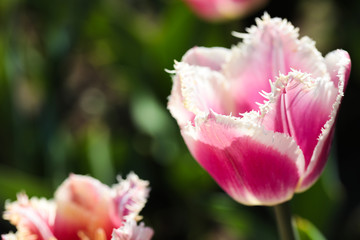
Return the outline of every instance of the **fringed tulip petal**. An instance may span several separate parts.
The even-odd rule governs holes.
[[[181,84],[180,77],[178,76],[174,76],[173,79],[173,85],[171,93],[171,96],[169,97],[168,108],[177,121],[177,123],[181,126],[185,126],[188,122],[193,120],[195,116],[195,114],[186,109],[183,102],[184,102],[184,98],[181,91]]]
[[[236,200],[247,205],[273,205],[287,200],[291,198],[302,174],[304,169],[304,160],[301,151],[292,139],[284,135],[267,131],[259,126],[248,123],[245,119],[239,120],[211,113],[201,118],[197,118],[195,127],[189,125],[182,132],[185,141],[193,156],[209,173],[226,192]]]
[[[168,109],[175,115],[179,125],[186,125],[188,121],[192,121],[195,117],[194,112],[184,106],[185,99],[182,91],[188,91],[189,88],[196,90],[195,86],[193,87],[188,85],[192,83],[197,85],[200,81],[200,88],[206,90],[210,89],[213,94],[217,87],[216,84],[221,84],[223,81],[220,73],[222,66],[226,61],[230,54],[230,50],[223,48],[214,48],[194,47],[187,52],[182,59],[185,64],[176,64],[177,68],[174,72],[183,72],[173,78],[173,84],[172,93],[169,99]],[[211,78],[215,80],[211,83],[206,83],[205,86],[201,85],[201,81],[194,80],[189,83],[184,84],[186,77],[193,72],[196,72],[192,66],[197,66],[204,67],[202,71],[206,72],[206,75],[215,75]],[[196,96],[197,92],[189,90]],[[203,76],[198,76],[199,80],[203,78]],[[217,99],[213,96],[208,96],[213,99]],[[212,86],[208,86],[206,89],[206,85],[214,85]]]
[[[112,240],[150,240],[152,237],[154,233],[152,229],[148,227],[145,227],[143,223],[140,223],[140,225],[137,225],[135,221],[131,220],[126,222],[125,223],[123,227],[114,230],[112,236]]]
[[[22,193],[17,196],[17,201],[11,203],[7,203],[5,207],[4,219],[8,220],[17,227],[18,231],[16,234],[10,234],[6,236],[1,236],[5,239],[12,239],[31,240],[35,238],[39,240],[44,240],[55,239],[53,233],[53,225],[55,213],[55,205],[52,201],[48,201],[44,199],[40,199],[34,198],[29,199],[27,195]]]
[[[316,146],[309,165],[306,171],[302,181],[301,185],[297,191],[300,192],[304,191],[310,187],[317,179],[320,175],[324,167],[329,154],[330,149],[334,132],[334,126],[336,119],[337,114],[348,80],[350,73],[351,67],[351,63],[349,55],[346,51],[342,50],[337,50],[328,54],[325,59],[327,64],[332,81],[336,85],[337,89],[337,94],[336,99],[332,106],[332,110],[327,122],[323,126],[321,134],[318,138],[318,142]]]
[[[341,90],[344,91],[347,85],[350,73],[351,67],[351,63],[349,53],[343,50],[336,50],[329,53],[325,56],[325,62],[332,81],[333,81],[335,86]],[[344,83],[338,82],[342,80]],[[343,90],[339,88],[341,88],[342,86]]]
[[[175,66],[177,77],[173,79],[180,82],[180,92],[176,90],[176,99],[182,99],[183,108],[182,106],[180,112],[178,112],[178,108],[179,104],[174,105],[171,96],[169,104],[169,109],[177,116],[184,112],[183,106],[188,112],[193,114],[197,114],[201,112],[208,112],[210,109],[221,114],[229,114],[232,108],[232,104],[229,100],[229,91],[227,84],[223,75],[217,71],[211,70],[210,68],[201,66],[193,66],[186,63],[177,63]],[[184,120],[184,116],[180,116],[179,120],[179,124],[185,124],[189,121],[193,121],[193,115],[189,114],[190,118]],[[178,94],[181,94],[181,98]]]
[[[321,54],[315,49],[314,42],[307,38],[299,39],[298,29],[285,20],[278,18],[271,18],[267,13],[261,19],[257,19],[257,26],[253,26],[248,29],[248,34],[233,33],[245,40],[232,50],[233,52],[228,62],[224,66],[224,73],[229,80],[232,81],[231,86],[233,97],[236,102],[236,108],[237,112],[241,113],[252,110],[258,110],[258,103],[262,103],[265,99],[258,93],[263,91],[270,92],[269,80],[273,82],[279,74],[288,74],[293,69],[295,69],[314,74],[314,77],[322,76],[326,74],[326,66],[322,59]]]
[[[147,200],[148,195],[150,190],[148,181],[141,180],[136,174],[130,173],[125,180],[120,177],[118,178],[119,184],[117,184],[112,187],[113,191],[113,200],[115,207],[116,212],[116,216],[120,219],[129,219],[129,218],[133,219],[137,216],[144,206]]]
[[[337,90],[331,81],[326,78],[321,78],[313,79],[311,75],[295,71],[291,71],[288,75],[281,75],[274,84],[273,91],[269,96],[270,100],[263,108],[264,119],[262,124],[269,130],[287,134],[295,139],[300,148],[303,152],[305,159],[305,169],[309,164],[323,127],[328,120],[332,110],[332,105],[334,104],[337,94]]]

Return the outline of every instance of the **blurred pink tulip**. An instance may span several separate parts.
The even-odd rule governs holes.
[[[138,214],[145,204],[149,190],[147,181],[140,180],[134,173],[130,173],[126,180],[119,179],[119,183],[110,188],[93,178],[86,176],[71,174],[58,189],[55,194],[55,200],[50,200],[33,198],[29,199],[25,194],[19,194],[16,202],[6,204],[6,209],[4,217],[17,227],[18,231],[14,234],[3,235],[1,239],[8,240],[16,239],[21,240],[39,239],[37,240],[64,240],[77,239],[86,240],[127,239],[131,240],[134,238],[119,238],[115,236],[141,236],[138,240],[150,240],[154,231],[150,228],[144,227],[143,224],[137,226]]]
[[[212,21],[220,21],[233,19],[249,14],[253,11],[257,10],[267,2],[267,0],[184,0],[194,12],[204,19]]]
[[[314,183],[322,172],[328,156],[333,136],[335,120],[350,72],[351,63],[348,53],[343,50],[336,50],[323,57],[315,47],[315,43],[307,37],[299,39],[298,30],[285,20],[264,15],[261,19],[256,19],[257,26],[251,26],[247,34],[233,33],[237,36],[243,38],[243,42],[231,49],[195,47],[187,52],[180,62],[175,63],[172,92],[169,98],[168,108],[180,127],[183,138],[193,156],[200,164],[233,199],[246,205],[275,205],[291,199],[294,193],[304,191]]]

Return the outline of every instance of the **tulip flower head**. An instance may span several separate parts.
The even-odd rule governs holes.
[[[177,121],[186,144],[195,159],[234,200],[246,205],[275,205],[291,199],[294,193],[305,191],[317,180],[325,165],[333,137],[335,120],[349,75],[351,63],[348,53],[343,50],[336,50],[323,57],[315,47],[314,41],[307,37],[299,38],[298,29],[285,20],[271,17],[266,12],[261,19],[256,19],[257,25],[249,28],[247,34],[233,33],[244,41],[230,49],[217,47],[213,48],[194,47],[185,54],[180,62],[176,62],[173,78],[173,87],[169,98],[168,107],[172,115]]]
[[[268,1],[266,0],[184,0],[194,12],[204,19],[211,21],[221,21],[233,19],[244,16],[258,9]]]
[[[153,230],[141,224],[137,226],[138,214],[144,206],[149,190],[147,181],[140,180],[134,173],[130,173],[125,181],[119,177],[119,183],[110,188],[93,178],[86,176],[71,174],[58,189],[55,194],[55,200],[50,200],[34,198],[29,199],[24,193],[18,195],[17,201],[11,203],[7,203],[4,218],[7,219],[16,226],[18,231],[14,234],[9,234],[1,236],[3,240],[28,240],[32,239],[43,240],[68,240],[72,239],[87,240],[104,240],[108,239],[117,240],[150,240],[153,234]]]

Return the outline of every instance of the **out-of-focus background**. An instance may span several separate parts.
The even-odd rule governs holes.
[[[52,0],[0,0],[0,214],[7,199],[14,200],[18,191],[26,191],[27,195],[51,198],[55,189],[71,173],[88,174],[108,184],[114,183],[118,174],[125,175],[134,170],[142,179],[149,180],[152,188],[146,207],[141,213],[144,217],[144,222],[155,230],[154,239],[224,240],[241,239],[278,239],[272,209],[265,207],[245,207],[235,202],[223,192],[202,168],[191,157],[181,137],[177,124],[166,109],[167,99],[171,89],[172,81],[165,69],[173,69],[173,59],[179,60],[186,51],[195,45],[210,47],[217,46],[230,47],[240,41],[231,35],[232,31],[242,32],[266,11],[272,16],[286,18],[299,28],[301,36],[308,35],[317,42],[317,47],[324,55],[331,50],[342,48],[348,51],[352,59],[352,72],[339,114],[333,148],[325,171],[321,178],[309,191],[295,196],[292,206],[303,227],[317,235],[314,225],[329,239],[360,239],[360,158],[359,153],[360,137],[360,1],[342,0],[318,0],[278,1],[270,0],[263,7],[240,19],[218,23],[208,22],[199,18],[180,0],[82,0],[74,1]],[[14,229],[6,220],[0,220],[0,234]]]

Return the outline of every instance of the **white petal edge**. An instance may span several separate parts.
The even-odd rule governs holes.
[[[295,43],[298,49],[302,53],[308,53],[311,59],[313,59],[317,63],[317,67],[320,72],[316,77],[323,76],[327,74],[326,66],[324,63],[324,59],[321,54],[316,48],[313,40],[306,36],[299,39],[299,28],[293,26],[291,22],[286,19],[276,17],[272,19],[269,14],[265,12],[263,16],[255,19],[256,24],[246,29],[247,33],[232,32],[232,35],[236,37],[241,38],[243,41],[236,45],[231,48],[231,54],[228,59],[230,59],[223,66],[225,76],[231,76],[231,66],[235,59],[246,59],[246,57],[250,52],[255,50],[253,45],[260,44],[258,34],[262,32],[265,27],[270,26],[274,26],[285,36],[287,35],[289,39],[292,39]],[[242,63],[236,63],[235,69],[237,65],[242,65],[246,66],[246,64]],[[294,68],[297,66],[292,66],[290,67]],[[296,69],[299,70],[304,70],[302,69]]]
[[[245,66],[247,65],[244,63],[238,63],[233,59],[239,59],[244,60],[251,52],[255,50],[253,45],[262,44],[259,41],[258,33],[263,31],[264,28],[268,25],[275,25],[283,34],[288,36],[295,41],[299,36],[299,29],[294,27],[292,24],[285,19],[277,18],[271,18],[269,14],[265,12],[263,16],[255,19],[256,25],[252,25],[252,26],[246,29],[246,33],[232,32],[233,36],[243,39],[244,40],[231,48],[231,55],[229,58],[228,62],[223,66],[225,76],[231,76],[231,68],[236,69],[238,65]],[[235,62],[236,66],[232,67],[233,62]]]
[[[182,58],[182,62],[188,63],[190,65],[207,67],[215,71],[221,71],[223,65],[227,60],[228,59],[231,52],[229,49],[221,47],[213,47],[209,48],[205,47],[194,47],[185,53],[185,54]]]
[[[136,221],[130,219],[130,220],[126,221],[122,227],[113,230],[112,236],[111,240],[150,240],[155,232],[149,227],[146,227],[142,221],[138,226],[136,222]]]

